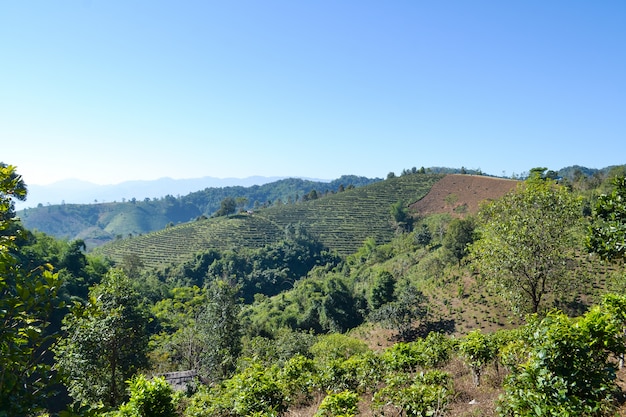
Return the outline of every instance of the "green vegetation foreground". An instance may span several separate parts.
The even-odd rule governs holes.
[[[85,254],[82,242],[62,242],[22,229],[15,219],[11,199],[25,197],[25,185],[13,167],[2,165],[0,173],[1,243],[0,317],[4,325],[0,338],[0,415],[35,415],[186,416],[278,416],[293,413],[312,416],[391,415],[611,416],[618,412],[622,395],[616,377],[625,348],[626,297],[606,293],[608,289],[623,289],[624,179],[614,181],[614,192],[598,199],[585,225],[578,197],[539,171],[511,194],[486,206],[477,218],[418,217],[394,201],[387,206],[387,216],[398,223],[397,235],[387,244],[369,238],[350,256],[334,256],[301,226],[286,228],[285,239],[258,249],[204,253],[175,266],[152,271],[128,260],[114,267],[110,262]],[[523,285],[532,274],[512,267],[531,262],[542,274],[569,285],[545,285],[538,305]],[[500,271],[491,271],[485,252],[492,241],[503,247],[509,238],[528,240],[507,249],[508,258],[522,260]],[[495,323],[501,329],[487,332],[477,315],[481,306],[504,315],[506,311],[519,311],[507,317],[524,323],[518,327]],[[191,368],[198,377],[185,391],[175,391],[158,375]],[[532,233],[538,217],[561,225],[560,232]],[[579,263],[585,241],[588,249],[615,263],[597,266],[597,257]],[[368,344],[363,341],[376,334],[390,336],[395,343]],[[539,239],[542,253],[526,258],[525,249]],[[487,404],[469,404],[474,395],[495,394]],[[563,246],[565,258],[554,258],[549,250]],[[550,258],[566,268],[554,272]],[[60,390],[72,396],[69,403],[57,394]],[[462,332],[461,323],[474,329]],[[549,257],[544,266],[538,255]],[[280,292],[271,282],[285,286]],[[468,321],[474,313],[477,324]]]

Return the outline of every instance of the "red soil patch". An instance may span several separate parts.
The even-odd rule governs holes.
[[[431,214],[448,213],[456,217],[461,217],[467,214],[476,214],[481,202],[500,198],[518,185],[520,181],[473,175],[449,174],[436,183],[425,197],[411,205],[410,208],[416,211],[423,216]]]

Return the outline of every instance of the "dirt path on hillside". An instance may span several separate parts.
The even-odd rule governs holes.
[[[422,216],[440,213],[448,213],[456,217],[462,217],[468,214],[476,214],[481,202],[498,198],[515,188],[520,181],[490,177],[473,175],[450,174],[446,176],[435,184],[425,197],[411,205],[410,208],[416,211]]]

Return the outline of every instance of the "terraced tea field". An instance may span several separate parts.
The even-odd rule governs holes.
[[[318,238],[325,246],[342,254],[349,254],[356,251],[368,237],[372,237],[379,243],[390,241],[394,232],[390,222],[390,206],[401,199],[408,205],[421,199],[443,175],[425,175],[415,174],[389,179],[365,186],[326,196],[316,200],[294,204],[277,206],[259,210],[251,214],[242,214],[234,216],[215,218],[183,224],[145,235],[117,241],[96,249],[95,253],[109,257],[115,261],[120,261],[128,254],[135,254],[149,267],[156,267],[180,262],[190,258],[196,253],[212,249],[219,250],[242,247],[259,247],[283,239],[285,226],[301,222],[310,234]]]

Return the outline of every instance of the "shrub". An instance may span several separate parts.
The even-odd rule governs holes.
[[[314,361],[302,355],[296,355],[287,361],[280,371],[278,377],[288,401],[293,403],[298,396],[303,396],[306,400],[310,399],[312,394],[318,386],[319,377],[317,368]]]
[[[474,384],[479,387],[480,383],[481,372],[485,365],[494,359],[496,353],[494,349],[493,343],[491,343],[490,338],[479,330],[474,330],[469,333],[459,342],[458,349],[471,369],[474,379]]]
[[[415,372],[420,368],[424,369],[441,367],[448,363],[451,353],[454,348],[454,341],[442,334],[433,332],[428,335],[425,339],[420,339],[414,342],[401,342],[397,343],[385,350],[383,357],[383,362],[389,370],[394,371]]]
[[[605,307],[595,307],[579,319],[572,319],[560,312],[551,313],[541,320],[534,318],[528,325],[531,329],[527,338],[528,359],[519,365],[512,367],[511,373],[505,384],[505,391],[499,409],[501,415],[584,416],[598,416],[613,415],[616,388],[615,379],[615,366],[609,359],[611,354],[624,352],[622,325],[616,318],[615,312]]]
[[[349,390],[359,392],[372,391],[383,378],[382,366],[380,358],[374,352],[368,352],[356,355],[344,360],[337,359],[326,364],[320,371],[320,385],[328,391],[336,391]]]
[[[123,417],[167,417],[176,415],[175,408],[173,401],[173,391],[170,385],[162,377],[149,380],[143,375],[140,374],[128,381],[130,393],[130,398],[128,402],[120,407],[118,416]]]
[[[185,411],[185,416],[192,417],[239,417],[259,415],[268,417],[281,415],[287,408],[286,397],[276,377],[277,373],[275,368],[268,369],[258,364],[253,364],[224,382],[220,385],[209,388],[201,388],[190,400],[189,405]]]
[[[415,378],[410,378],[405,374],[397,374],[388,379],[386,387],[378,391],[374,396],[374,404],[381,410],[390,408],[395,410],[393,415],[417,416],[430,416],[437,417],[445,415],[446,410],[452,394],[452,384],[450,374],[436,370],[418,374]]]
[[[327,395],[321,403],[315,416],[318,417],[352,417],[357,415],[358,411],[358,404],[359,398],[358,394],[347,390],[341,392]]]
[[[331,334],[320,336],[318,341],[309,349],[317,361],[323,363],[338,359],[346,359],[355,354],[364,353],[369,350],[367,344],[361,340],[337,333],[331,333]]]

